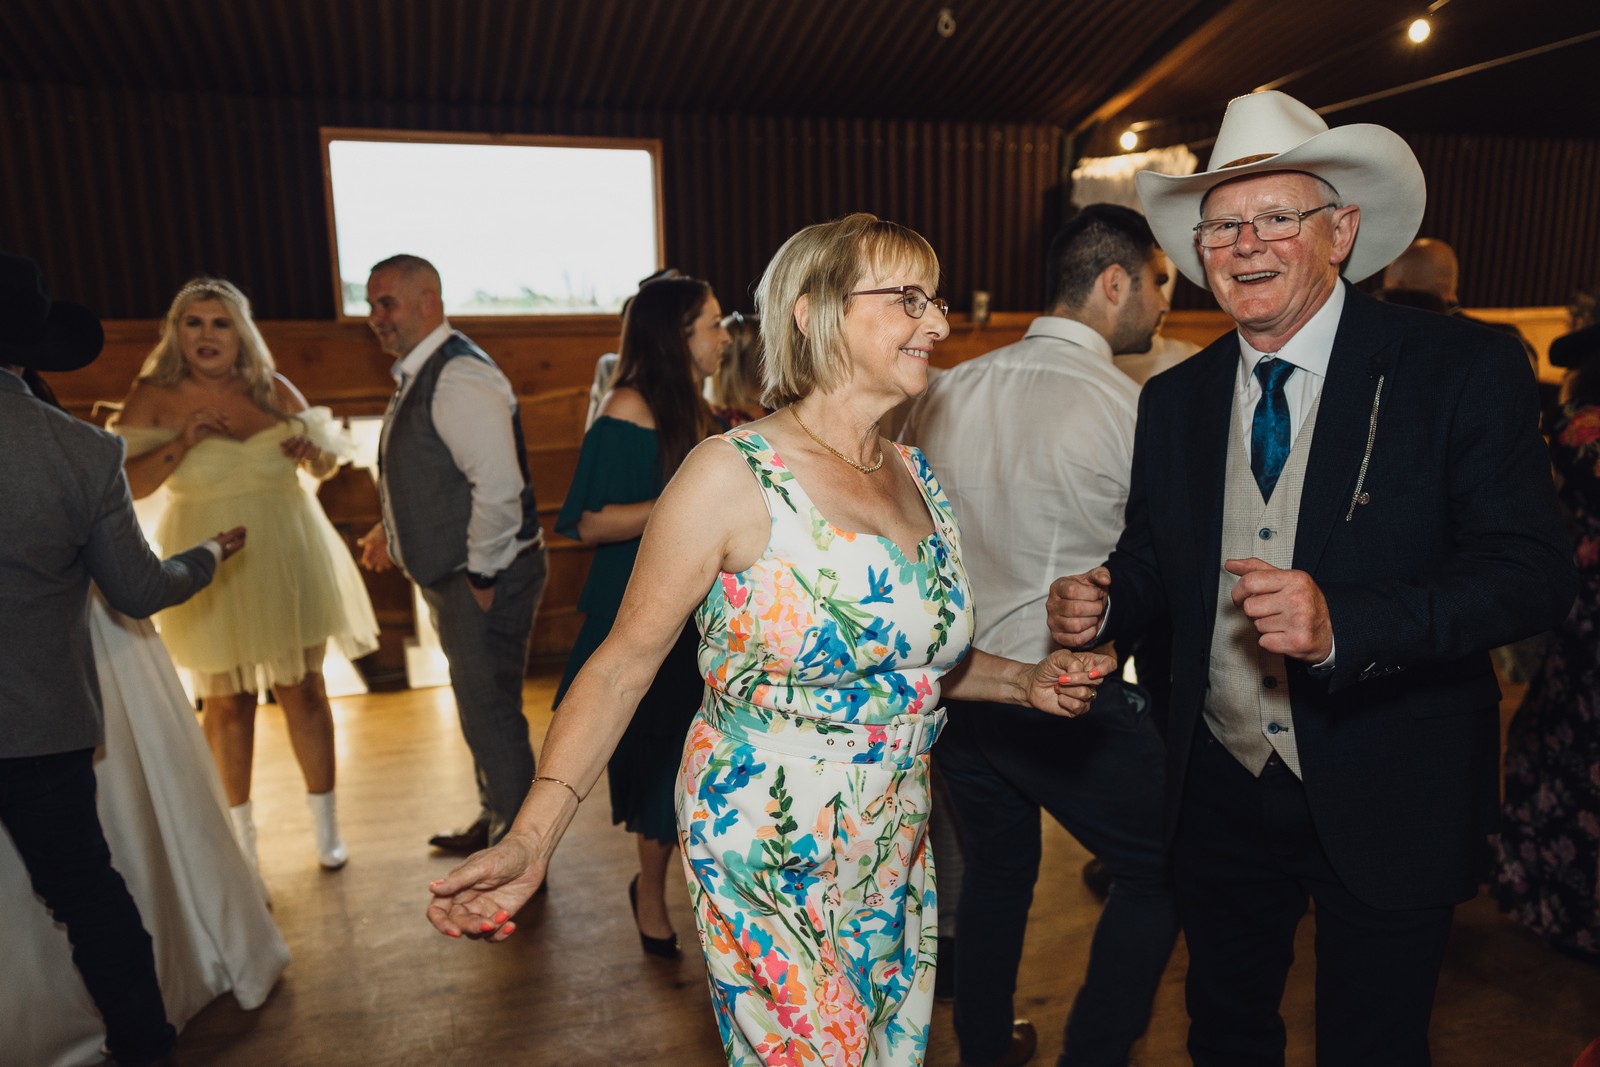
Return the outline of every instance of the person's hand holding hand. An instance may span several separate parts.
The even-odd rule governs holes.
[[[1074,717],[1089,711],[1099,686],[1107,676],[1116,670],[1116,660],[1106,655],[1058,650],[1028,670],[1028,703],[1037,709],[1051,714]]]
[[[1103,565],[1083,574],[1061,577],[1052,583],[1047,600],[1047,620],[1053,640],[1068,648],[1076,648],[1091,643],[1103,625],[1111,580],[1110,571]]]
[[[546,875],[546,865],[538,856],[538,839],[530,832],[512,832],[491,848],[473,854],[446,877],[429,885],[433,898],[427,910],[428,921],[441,933],[453,938],[465,937],[501,943],[517,929],[512,917],[538,889]]]
[[[1232,592],[1232,599],[1255,624],[1261,649],[1313,664],[1323,663],[1333,651],[1333,634],[1326,600],[1312,577],[1305,571],[1279,569],[1258,558],[1226,560],[1224,566],[1227,571],[1240,577]]]
[[[374,525],[368,533],[356,541],[361,550],[360,565],[367,570],[379,573],[387,571],[395,566],[388,550],[387,535],[381,522]]]

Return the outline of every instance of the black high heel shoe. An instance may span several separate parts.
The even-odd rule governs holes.
[[[656,938],[639,931],[641,946],[646,953],[662,958],[673,959],[680,958],[680,948],[676,933],[666,938]],[[636,874],[630,883],[628,890],[630,905],[637,929],[637,884],[640,876]]]

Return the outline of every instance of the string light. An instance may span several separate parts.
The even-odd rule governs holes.
[[[1407,32],[1408,37],[1414,44],[1420,44],[1428,38],[1431,32],[1431,24],[1427,18],[1418,18],[1409,25]]]
[[[1119,139],[1119,144],[1124,151],[1131,151],[1137,147],[1139,142],[1138,134],[1133,129],[1128,129],[1123,132]]]

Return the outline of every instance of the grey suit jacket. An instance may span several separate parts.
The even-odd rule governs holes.
[[[140,618],[186,599],[211,581],[216,565],[211,550],[197,546],[164,562],[152,553],[136,521],[123,468],[123,441],[35,399],[16,375],[0,370],[0,481],[4,498],[0,508],[0,758],[36,756],[94,747],[103,739],[103,721],[86,615],[89,582],[96,582],[111,605],[126,614]]]

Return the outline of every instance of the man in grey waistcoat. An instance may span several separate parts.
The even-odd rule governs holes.
[[[514,390],[492,359],[445,319],[438,270],[420,256],[396,255],[374,266],[367,287],[371,326],[384,351],[395,357],[396,390],[385,417],[378,456],[383,520],[362,541],[364,565],[378,571],[397,564],[418,585],[432,615],[447,660],[461,728],[474,760],[480,811],[467,828],[435,834],[429,844],[443,851],[466,854],[495,843],[509,828],[534,777],[534,758],[522,709],[522,691],[530,631],[547,575],[546,554]]]
[[[123,467],[124,442],[36,398],[22,378],[25,373],[76,370],[96,359],[104,342],[100,324],[87,307],[51,300],[34,262],[0,252],[0,455],[5,455],[4,508],[0,510],[0,817],[26,867],[34,890],[67,931],[74,962],[106,1026],[106,1049],[118,1065],[155,1063],[167,1055],[175,1041],[158,986],[151,940],[108,848],[97,813],[94,750],[103,742],[103,716],[87,618],[89,583],[95,581],[111,607],[138,618],[186,600],[212,580],[217,564],[244,544],[243,528],[221,534],[164,562],[152,553],[137,524]]]
[[[1188,176],[1138,175],[1141,199],[1153,231],[1180,271],[1210,291],[1239,328],[1148,384],[1141,397],[1124,534],[1104,567],[1055,581],[1049,607],[1052,633],[1071,648],[1171,618],[1173,646],[1167,737],[1167,825],[1180,918],[1188,948],[1189,1051],[1197,1066],[1282,1065],[1287,1041],[1279,1008],[1299,920],[1315,902],[1318,1067],[1429,1064],[1428,1023],[1455,905],[1475,895],[1498,805],[1499,691],[1487,650],[1554,626],[1570,609],[1577,581],[1537,426],[1538,390],[1516,341],[1451,318],[1377,302],[1350,285],[1382,270],[1417,233],[1426,200],[1422,171],[1404,139],[1366,123],[1333,128],[1295,99],[1269,90],[1230,103],[1207,171]]]

